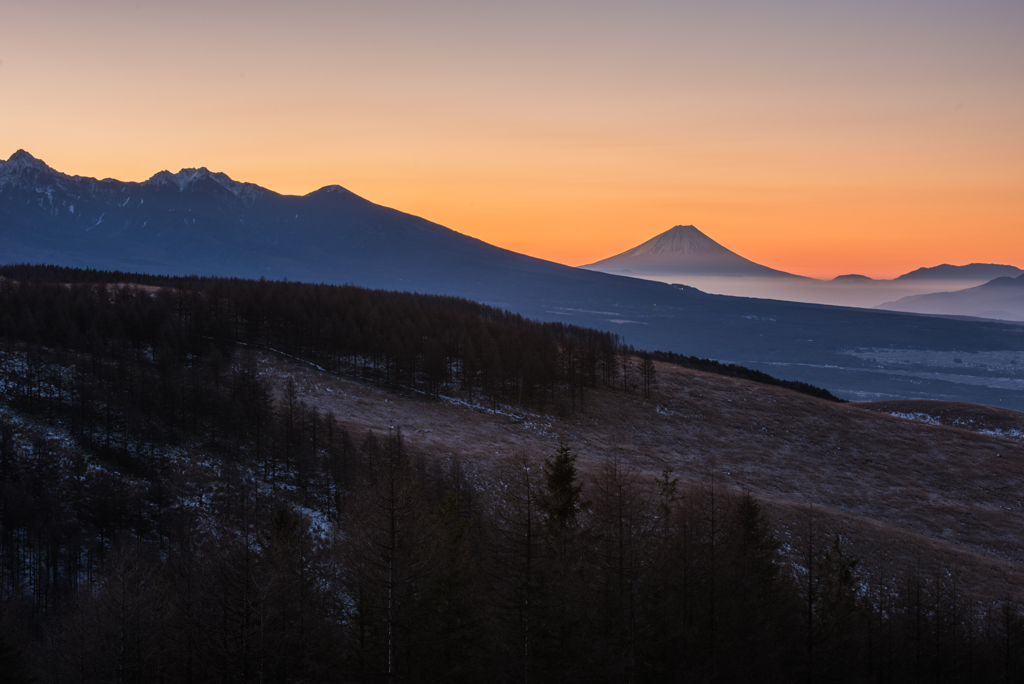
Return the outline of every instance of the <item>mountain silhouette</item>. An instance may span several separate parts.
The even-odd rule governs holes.
[[[303,196],[284,195],[201,168],[159,173],[141,183],[85,178],[59,173],[26,152],[19,151],[0,167],[0,248],[5,262],[42,262],[157,273],[215,275],[360,284],[369,287],[489,297],[501,293],[528,274],[580,279],[574,269],[504,250],[423,219],[372,203],[334,184]],[[496,274],[509,277],[496,284]]]
[[[800,277],[755,263],[727,249],[691,225],[678,225],[631,249],[614,256],[579,267],[584,269],[624,275],[649,276],[707,276],[748,277]]]
[[[1024,274],[1024,270],[1008,265],[976,263],[959,266],[944,264],[934,267],[920,268],[897,277],[895,281],[922,280],[932,280],[953,281],[957,280],[978,282],[983,283],[999,277],[1014,277]]]
[[[1016,276],[1024,272],[1014,266],[976,263],[960,266],[945,264],[936,267],[920,268],[893,279],[875,279],[859,274],[848,274],[825,280],[801,276],[770,268],[749,260],[724,247],[694,227],[679,225],[621,254],[579,268],[663,282],[683,284],[711,293],[726,295],[844,306],[880,308],[906,297],[979,285],[999,276]]]
[[[879,309],[930,314],[968,316],[1016,321],[1024,321],[1024,274],[1016,277],[1002,276],[978,286],[950,292],[940,292],[906,297],[879,305]]]

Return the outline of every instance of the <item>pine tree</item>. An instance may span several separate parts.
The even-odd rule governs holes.
[[[540,501],[550,527],[556,536],[560,536],[577,527],[579,512],[588,505],[582,498],[583,483],[579,481],[576,463],[577,455],[564,437],[560,442],[553,457],[546,459],[543,468],[545,479]]]
[[[589,530],[585,527],[583,517],[590,503],[583,499],[583,485],[576,466],[577,455],[563,437],[553,456],[544,461],[544,484],[538,497],[545,519],[544,531],[552,559],[549,607],[550,631],[557,656],[548,664],[562,680],[585,680],[584,671],[591,664],[583,654],[588,639],[585,631],[591,620],[592,607],[588,600],[588,589],[592,582],[590,571],[594,566],[592,545],[588,544]]]

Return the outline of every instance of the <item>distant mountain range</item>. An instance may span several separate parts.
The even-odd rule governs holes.
[[[199,274],[321,282],[462,296],[540,320],[556,320],[616,332],[636,348],[658,349],[746,365],[778,377],[812,383],[846,398],[945,398],[1024,409],[1024,375],[1024,337],[1019,326],[709,294],[687,287],[573,268],[501,249],[418,217],[371,203],[335,184],[302,196],[287,196],[201,168],[159,173],[141,183],[65,175],[21,150],[0,166],[0,263],[42,263],[167,274]],[[700,238],[692,231],[685,231],[662,244],[699,247]],[[1002,355],[975,365],[968,363],[972,353]],[[926,355],[911,368],[900,350]],[[759,280],[804,281],[770,275]],[[733,265],[747,261],[736,255]]]
[[[493,281],[495,273],[574,276],[572,269],[503,250],[425,220],[368,202],[339,186],[328,186],[301,197],[284,195],[201,168],[159,173],[141,183],[67,176],[21,150],[0,167],[0,247],[5,262],[41,262],[174,274],[211,274],[246,277],[353,283],[378,288],[481,294],[477,285]],[[483,296],[501,292],[492,289]]]
[[[853,282],[941,281],[946,282],[986,282],[992,279],[1002,277],[1014,277],[1024,274],[1024,270],[1008,265],[976,263],[959,266],[944,264],[933,267],[923,267],[899,276],[893,280],[876,279],[856,274],[837,276],[833,281],[847,280]]]
[[[946,264],[928,268],[920,268],[916,270],[902,275],[895,279],[901,281],[920,280],[960,281],[971,282],[986,282],[993,279],[1003,277],[1016,277],[1024,273],[1020,268],[1008,265],[973,263],[962,266],[957,266]]]
[[[619,254],[578,268],[616,274],[661,279],[669,276],[758,277],[796,278],[802,281],[816,281],[814,279],[771,268],[749,260],[726,248],[693,226],[678,225],[633,248]],[[1024,274],[1024,270],[1006,265],[974,263],[962,266],[944,264],[933,267],[920,268],[889,281],[876,279],[857,274],[838,276],[832,281],[867,282],[877,283],[901,281],[959,281],[983,283],[995,278]]]
[[[1024,275],[1015,277],[999,277],[979,286],[951,292],[940,292],[906,297],[894,302],[882,304],[877,308],[898,311],[907,311],[928,314],[971,316],[1016,321],[1024,321]]]
[[[1015,266],[976,263],[960,266],[947,264],[918,269],[890,280],[872,278],[857,274],[842,275],[830,280],[822,280],[796,275],[755,263],[722,246],[693,226],[677,226],[638,246],[614,256],[579,268],[608,273],[688,285],[710,293],[777,299],[802,302],[865,307],[883,306],[898,310],[917,311],[913,308],[899,309],[906,297],[979,285],[998,277],[1015,277],[1024,273]],[[986,317],[982,313],[968,314]]]

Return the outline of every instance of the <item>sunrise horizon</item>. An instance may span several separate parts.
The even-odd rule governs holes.
[[[254,180],[243,166],[238,172],[229,172],[220,166],[205,162],[189,163],[176,168],[154,164],[151,171],[111,164],[99,167],[93,164],[70,170],[54,164],[26,147],[18,147],[8,154],[7,159],[18,150],[23,150],[61,173],[101,179],[110,178],[130,182],[142,182],[162,171],[176,172],[187,168],[206,168],[212,172],[224,173],[236,181],[255,184],[282,195],[302,196],[328,186],[339,185],[374,203],[418,216],[502,248],[572,267],[587,265],[626,251],[679,225],[691,225],[732,251],[751,260],[776,269],[819,280],[830,280],[841,275],[858,274],[878,280],[891,279],[917,269],[947,264],[997,263],[1017,266],[1012,260],[999,260],[995,253],[1003,250],[997,246],[981,246],[972,252],[964,250],[964,245],[929,245],[928,260],[922,251],[914,251],[891,258],[889,265],[870,264],[854,253],[837,262],[817,256],[805,246],[774,240],[767,244],[750,238],[749,227],[726,221],[721,227],[702,227],[692,220],[667,220],[660,226],[631,226],[606,237],[598,244],[579,244],[567,249],[517,239],[513,230],[498,230],[492,225],[453,225],[427,213],[432,208],[443,214],[442,208],[429,202],[422,211],[377,199],[372,190],[363,192],[342,181],[324,176],[318,180],[307,177],[306,185],[298,186],[294,181],[295,173],[286,178],[269,175],[267,180]],[[796,250],[803,259],[785,259],[785,249]],[[967,253],[975,254],[976,258],[964,258]],[[834,248],[825,246],[823,252]],[[399,192],[396,202],[403,197]]]
[[[528,3],[515,8],[480,7],[452,0],[426,8],[409,2],[382,9],[306,0],[294,6],[235,2],[161,4],[108,0],[96,4],[12,5],[0,30],[0,150],[25,149],[64,173],[142,181],[159,170],[204,166],[285,194],[303,194],[330,184],[507,249],[569,265],[587,264],[620,252],[680,223],[694,224],[749,260],[820,279],[851,273],[886,279],[932,263],[1024,262],[1024,94],[1019,87],[1024,51],[1014,28],[1024,23],[1024,6],[997,0],[972,5],[869,2],[851,6],[788,1],[769,8],[750,2],[708,7],[651,2],[636,6]]]

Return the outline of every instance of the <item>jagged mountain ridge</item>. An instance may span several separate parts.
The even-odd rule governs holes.
[[[424,265],[443,256],[466,262],[484,252],[489,259],[518,256],[421,219],[375,205],[338,186],[328,186],[301,197],[284,195],[201,168],[159,173],[141,183],[78,177],[59,173],[21,150],[0,168],[0,211],[4,225],[0,233],[6,261],[28,261],[180,274],[189,273],[336,281],[339,277],[370,286],[403,289],[401,273],[406,269],[424,279]],[[384,253],[391,259],[391,272],[382,271],[370,258]]]

